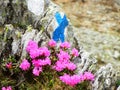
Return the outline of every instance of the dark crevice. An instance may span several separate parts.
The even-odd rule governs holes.
[[[10,55],[12,50],[12,46],[13,38],[9,38],[11,39],[7,39],[6,43],[4,47],[4,49],[1,54],[0,59],[7,58],[9,58],[9,54]]]
[[[39,42],[38,43],[39,48],[44,40],[42,39],[41,38]]]
[[[6,10],[6,18],[5,22],[6,24],[10,24],[11,23],[14,16],[15,11],[14,10],[13,6],[12,5],[12,0],[9,0],[9,4],[8,2],[5,12]]]

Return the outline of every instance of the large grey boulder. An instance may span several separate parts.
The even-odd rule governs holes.
[[[34,38],[32,37],[36,37],[36,33],[42,32],[46,33],[47,37],[50,39],[52,38],[54,30],[59,26],[56,20],[55,15],[58,11],[62,18],[65,15],[60,7],[51,2],[52,1],[47,0],[43,1],[45,0],[39,2],[39,0],[29,0],[24,1],[12,0],[5,0],[0,2],[2,3],[0,7],[1,9],[1,25],[8,24],[13,24],[5,26],[5,30],[4,39],[12,39],[14,43],[11,44],[14,46],[14,47],[11,48],[13,49],[11,53],[13,54],[18,53],[16,52],[20,50],[15,50],[14,48],[15,47],[17,49],[17,46],[14,45],[17,45],[19,40],[17,40],[15,36],[15,32],[19,33],[21,34],[21,38],[20,36],[22,46],[19,47],[23,48],[23,52],[24,52],[26,44],[27,45],[26,41],[29,42],[27,41]],[[74,43],[76,43],[74,35],[73,34],[72,27],[69,23],[68,27],[65,28],[65,34],[64,32],[65,37],[65,41],[66,40],[70,41],[72,45],[77,45]],[[32,32],[27,32],[26,28],[23,27],[27,27],[27,25],[32,25],[32,27],[38,29],[36,30],[32,30]],[[23,30],[14,30],[14,29],[12,25],[15,25],[13,26],[17,27],[23,28]],[[36,7],[33,9],[31,8],[34,8],[34,5],[31,4],[35,2],[35,4],[39,5],[40,3],[40,6]],[[39,7],[40,8],[43,10],[40,12],[39,11]],[[40,42],[40,39],[36,40],[39,42]],[[38,1],[39,4],[36,3],[36,1]],[[5,44],[3,44],[3,47],[5,47]],[[21,58],[22,56],[25,54],[22,54]],[[42,36],[44,36],[43,33]],[[36,10],[37,8],[38,10]],[[37,13],[38,11],[39,13]],[[43,39],[42,41],[44,41]],[[46,41],[48,41],[47,39]],[[25,47],[24,45],[25,43]],[[3,49],[2,51],[4,51]],[[11,34],[12,33],[14,34]],[[7,42],[6,43],[7,45]]]
[[[9,57],[10,55],[15,57],[17,60],[22,59],[23,59],[27,56],[26,49],[25,51],[26,46],[31,39],[36,41],[37,42],[39,46],[47,45],[47,42],[52,38],[54,30],[59,26],[59,25],[55,17],[55,15],[58,11],[61,17],[62,17],[65,15],[60,7],[48,0],[42,0],[40,6],[36,7],[38,9],[37,11],[33,11],[36,9],[33,9],[34,7],[30,5],[34,0],[20,0],[21,1],[15,0],[2,0],[0,3],[0,19],[1,19],[0,23],[1,25],[6,24],[5,27],[2,40],[2,49],[0,53],[0,57],[1,59],[5,59]],[[73,29],[75,28],[71,25],[70,21],[69,24],[65,29],[64,36],[65,34],[65,41],[69,41],[71,44],[71,46],[75,47],[78,49],[79,49],[80,56],[79,57],[74,59],[74,64],[75,62],[78,68],[75,72],[79,74],[82,73],[86,71],[96,72],[95,80],[92,85],[92,89],[95,90],[99,90],[106,89],[110,90],[111,86],[115,84],[113,82],[116,78],[116,74],[113,69],[111,64],[109,64],[103,67],[98,70],[96,69],[96,65],[97,61],[95,58],[91,58],[89,54],[89,53],[82,49],[82,48],[79,43],[79,41],[75,35]],[[41,12],[37,12],[40,10],[38,8],[41,8]],[[60,40],[58,43],[61,42]],[[101,82],[106,81],[103,83]],[[28,27],[26,28],[23,27]],[[98,80],[101,79],[100,81]],[[114,74],[114,78],[113,76]],[[109,84],[108,82],[109,80]]]

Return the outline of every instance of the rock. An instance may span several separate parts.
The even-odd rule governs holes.
[[[120,90],[120,86],[116,89],[119,90]]]
[[[22,48],[21,59],[24,59],[27,55],[26,51],[26,47],[29,41],[32,40],[36,41],[39,45],[40,46],[46,46],[48,41],[49,41],[50,38],[47,36],[46,32],[42,32],[40,31],[39,33],[39,31],[35,29],[31,29],[29,32],[28,28],[21,38],[21,46]]]
[[[23,55],[27,56],[26,55],[25,52],[25,48],[28,42],[28,40],[36,38],[35,40],[39,42],[41,40],[35,36],[39,34],[37,34],[35,33],[45,32],[45,33],[50,40],[53,36],[53,33],[54,31],[59,25],[56,20],[55,15],[58,11],[62,19],[65,15],[62,11],[59,6],[56,5],[48,0],[40,2],[43,3],[41,4],[45,3],[46,9],[42,9],[44,10],[40,15],[36,14],[37,11],[34,12],[31,8],[32,6],[30,5],[29,7],[29,3],[31,3],[35,1],[30,1],[24,2],[26,1],[19,2],[15,1],[7,2],[6,0],[1,2],[6,6],[7,11],[3,9],[2,12],[2,13],[4,12],[8,14],[9,15],[2,16],[2,18],[6,18],[5,19],[4,23],[10,23],[14,25],[14,24],[17,24],[17,28],[18,27],[24,24],[25,25],[31,24],[33,27],[39,30],[40,30],[40,32],[36,30],[32,30],[32,32],[27,32],[29,31],[24,30],[20,32],[18,30],[18,33],[22,33],[22,34],[19,40],[14,36],[17,30],[16,31],[12,30],[9,26],[14,27],[10,25],[7,26],[8,33],[5,32],[4,39],[8,38],[6,39],[12,38],[13,42],[12,45],[14,46],[10,49],[12,49],[12,54],[16,54],[18,52],[16,51],[22,52],[21,57],[25,57]],[[73,43],[77,43],[74,41],[74,36],[73,34],[71,25],[69,25],[68,28],[65,28],[65,34],[64,32],[65,40],[66,40],[70,41],[72,45],[76,45]],[[22,51],[16,50],[19,47],[21,47]],[[17,46],[19,41],[20,39],[20,41],[19,45],[22,44],[20,45],[22,46]],[[68,38],[72,36],[73,36],[72,38]],[[10,36],[6,36],[6,34],[8,35]],[[44,7],[43,5],[41,8]],[[35,9],[37,8],[32,7]],[[7,10],[9,9],[11,9],[12,10]],[[10,7],[7,6],[10,5]],[[14,10],[13,11],[13,12],[10,11]],[[44,35],[43,33],[42,37]],[[69,28],[69,33],[68,31]],[[28,6],[28,10],[27,8]],[[38,1],[39,3],[39,0]],[[1,7],[2,9],[2,6]],[[16,16],[17,15],[19,16]],[[15,23],[14,22],[15,20]],[[11,34],[12,33],[14,34]]]
[[[45,6],[43,5],[45,4],[44,0],[26,0],[27,2],[28,10],[29,10],[36,15],[38,15],[38,16],[42,14],[44,11]]]
[[[91,58],[88,52],[87,52],[81,48],[80,51],[80,57],[82,58],[75,58],[74,62],[77,66],[77,70],[76,70],[78,74],[84,73],[84,72],[88,70],[92,72],[94,71],[96,67],[94,66],[97,62],[98,61],[94,58]]]
[[[0,1],[2,2],[2,6],[0,6],[1,9],[2,7],[2,13],[3,15],[3,11],[5,13],[4,17],[2,14],[2,17],[4,24],[10,23],[12,23],[5,26],[5,31],[2,40],[2,50],[0,53],[0,58],[2,59],[6,59],[10,56],[15,56],[15,59],[19,60],[22,59],[26,58],[27,54],[25,49],[28,43],[31,39],[37,42],[39,46],[45,46],[49,40],[53,38],[54,33],[57,28],[60,27],[61,23],[65,16],[65,15],[60,7],[53,3],[48,0],[46,0],[45,4],[49,5],[44,8],[45,7],[40,7],[45,11],[40,11],[42,12],[38,13],[39,10],[35,11],[30,8],[29,7],[26,1],[22,1],[22,0],[17,3],[17,0],[13,1],[14,0],[9,1],[5,0],[4,1]],[[77,74],[83,73],[86,71],[96,72],[95,75],[95,80],[92,85],[93,90],[98,90],[107,89],[109,90],[112,86],[116,77],[114,70],[111,64],[109,64],[105,66],[102,67],[97,71],[95,66],[97,62],[97,60],[96,59],[91,57],[89,53],[82,49],[81,44],[79,41],[79,39],[75,33],[73,31],[74,27],[73,27],[70,22],[69,25],[66,27],[64,27],[64,32],[61,33],[65,36],[65,41],[69,41],[71,44],[71,46],[75,47],[78,49],[79,49],[80,56],[78,58],[74,58],[74,60],[73,62],[77,65],[78,69],[76,71]],[[56,13],[59,13],[59,17],[60,21],[56,19]],[[26,25],[24,26],[31,25],[26,28],[21,28],[21,25]],[[58,42],[62,42],[61,38],[59,37],[60,38]],[[15,27],[12,25],[16,24],[17,26]],[[91,44],[91,42],[88,42],[88,44]],[[67,22],[66,18],[65,17],[66,22]],[[3,8],[4,5],[5,8]],[[67,24],[66,23],[62,23],[65,24]],[[88,32],[87,32],[88,34],[90,33]],[[93,34],[96,35],[96,33]],[[91,39],[90,37],[89,40]],[[6,11],[5,9],[6,7]],[[104,80],[104,84],[103,82]]]
[[[115,58],[119,58],[120,56],[120,52],[119,51],[115,51],[113,57]]]
[[[32,39],[36,36],[37,30],[32,29],[31,31],[25,30],[27,31],[23,34],[25,35],[22,35],[21,40],[22,52],[21,57],[22,59],[26,57],[27,52],[26,51],[26,46],[27,46],[29,41],[32,40],[34,40]]]
[[[107,90],[105,89],[109,90],[113,90],[112,87],[116,85],[114,84],[116,80],[116,78],[115,74],[116,76],[115,71],[113,68],[111,64],[107,64],[107,65],[102,67],[96,72],[96,76],[94,81],[92,85],[93,89],[91,90],[100,90],[104,89]]]
[[[119,57],[120,51],[119,44],[120,46],[120,35],[118,34],[116,34],[102,33],[89,28],[81,27],[78,29],[75,28],[74,31],[75,32],[74,35],[78,38],[76,38],[78,42],[79,46],[83,46],[83,47],[86,51],[90,53],[90,55],[92,55],[99,61],[97,62],[102,61],[103,61],[103,64],[110,63],[111,63],[115,66],[113,67],[119,67],[120,65]]]
[[[31,19],[33,18],[28,18],[32,16],[33,15],[29,13],[31,12],[28,12],[26,5],[26,4],[25,0],[17,1],[19,0],[10,0],[12,1],[6,0],[2,0],[1,3],[0,7],[2,15],[1,13],[0,17],[2,17],[2,21],[0,21],[0,23],[2,23],[1,27],[3,24],[10,24],[11,23],[17,25],[15,24],[20,25],[27,25],[25,24],[29,25],[31,23]]]

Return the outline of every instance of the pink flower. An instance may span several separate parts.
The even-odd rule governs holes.
[[[53,65],[53,69],[54,69],[59,72],[65,69],[66,68],[66,64],[65,63],[58,60],[55,65],[54,67]]]
[[[50,56],[50,52],[47,47],[41,47],[40,49],[39,47],[40,53],[39,53],[41,57],[42,55],[47,57]]]
[[[93,81],[95,76],[90,72],[85,72],[83,76],[85,79],[86,80],[88,80]]]
[[[10,62],[6,64],[6,66],[8,69],[12,68],[12,62]]]
[[[40,67],[41,65],[41,60],[40,59],[38,60],[32,60],[32,64],[36,67]]]
[[[71,77],[71,86],[74,86],[78,84],[79,82],[80,84],[81,79],[80,81],[80,76],[78,75],[74,75],[72,76]]]
[[[82,83],[85,79],[86,79],[83,74],[80,74],[80,79]]]
[[[58,56],[59,60],[64,61],[69,61],[70,57],[71,56],[67,53],[69,52],[67,52],[60,50],[60,53],[56,56]]]
[[[28,60],[24,59],[20,65],[19,67],[23,70],[24,70],[24,71],[29,69],[30,67],[30,62],[29,64]]]
[[[10,86],[6,86],[8,87],[2,87],[2,90],[12,90],[12,87]]]
[[[66,67],[69,68],[67,69],[72,71],[76,69],[76,65],[74,63],[70,62],[71,63],[66,64]]]
[[[50,40],[48,43],[48,45],[52,48],[56,46],[56,42],[54,40]]]
[[[6,88],[4,87],[2,87],[2,90],[6,90]]]
[[[51,65],[51,61],[47,56],[44,61],[43,59],[42,65],[44,66],[45,65]]]
[[[7,90],[12,90],[12,88],[13,87],[9,86],[8,85]]]
[[[42,71],[42,67],[34,67],[33,72],[32,72],[35,76],[39,76],[39,75]]]
[[[63,48],[67,49],[70,48],[70,43],[66,42],[64,42],[60,44],[60,47]]]
[[[77,57],[79,54],[78,55],[78,50],[74,48],[73,50],[72,48],[72,55]]]
[[[71,76],[67,74],[63,74],[65,75],[59,77],[61,81],[67,84],[67,85],[74,86],[80,82],[80,76],[79,75],[75,75]]]
[[[38,47],[37,43],[34,41],[30,40],[28,43],[27,48],[26,46],[26,51],[29,52],[31,51],[29,50],[37,49]]]
[[[53,69],[54,69],[59,72],[65,69],[66,67],[67,69],[72,71],[76,69],[76,65],[74,63],[70,62],[62,61],[58,60],[53,67]]]
[[[42,60],[43,59],[33,60],[32,59],[32,64],[36,67],[44,66],[47,65],[51,65],[51,61],[47,56],[46,58]]]
[[[51,61],[47,56],[46,58],[42,60],[43,59],[33,60],[32,59],[32,64],[36,67],[44,66],[47,65],[51,65]]]
[[[64,75],[59,77],[61,81],[67,84],[71,83],[70,82],[70,76],[68,74],[64,74]]]
[[[40,56],[40,50],[36,48],[31,50],[30,51],[29,53],[31,58],[33,59],[39,56]]]

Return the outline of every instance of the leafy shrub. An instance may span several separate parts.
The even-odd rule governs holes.
[[[64,88],[71,89],[75,88],[81,90],[78,86],[83,85],[84,86],[89,85],[89,81],[93,81],[94,80],[94,76],[91,72],[87,72],[87,71],[82,74],[78,75],[74,74],[74,69],[75,71],[77,67],[72,61],[73,59],[79,56],[79,53],[77,49],[73,48],[71,51],[70,46],[71,45],[67,42],[64,42],[59,45],[58,46],[54,40],[50,40],[48,43],[48,46],[40,47],[38,45],[35,41],[30,40],[26,48],[28,55],[25,59],[18,61],[11,59],[7,61],[8,60],[3,60],[1,72],[4,73],[0,76],[5,78],[2,80],[1,86],[2,90],[12,90],[13,87],[13,89],[28,90],[33,90],[33,88],[38,90],[41,89],[58,89],[63,90]],[[10,82],[6,81],[7,78]],[[82,83],[86,83],[87,84],[82,84]],[[7,88],[10,87],[10,89]],[[86,89],[87,90],[87,86]],[[63,84],[64,83],[66,84]]]

